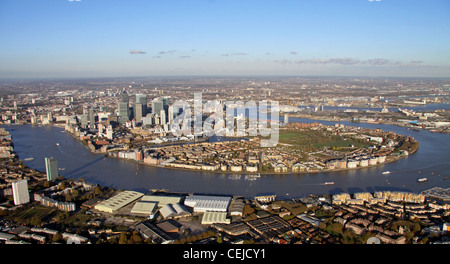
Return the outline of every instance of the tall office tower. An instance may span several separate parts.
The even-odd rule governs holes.
[[[125,92],[127,91],[123,91],[120,96],[121,97],[121,101],[119,102],[128,103],[129,101],[129,97],[127,93]]]
[[[136,123],[140,123],[142,120],[143,115],[144,117],[143,105],[139,103],[136,103],[134,107],[134,116]]]
[[[88,115],[84,114],[80,116],[80,122],[82,127],[86,127],[88,124]]]
[[[45,164],[47,176],[47,180],[50,181],[51,181],[55,180],[58,176],[58,168],[57,161],[56,159],[52,157],[48,158],[46,156],[45,160]]]
[[[136,122],[140,122],[140,120],[138,120],[137,115],[138,112],[141,111],[141,120],[142,118],[142,117],[146,116],[147,112],[147,95],[143,94],[136,94],[136,98],[135,111],[134,109],[135,114],[135,118]],[[139,104],[141,109],[137,109],[139,108]]]
[[[164,97],[161,99],[163,103],[163,108],[167,110],[169,105],[169,99],[165,97]]]
[[[165,125],[166,123],[166,115],[164,109],[161,109],[160,112],[160,123],[161,125]]]
[[[12,188],[14,203],[16,205],[24,204],[29,202],[30,200],[30,196],[28,190],[28,185],[27,180],[23,179],[25,180],[20,180],[12,183]]]
[[[172,124],[174,118],[173,107],[174,106],[169,106],[168,109],[168,123],[169,125]]]
[[[128,102],[120,102],[118,105],[118,111],[119,123],[127,123],[125,122],[129,120],[129,107]]]
[[[140,103],[144,108],[144,110],[146,110],[147,104],[147,95],[143,94],[136,94],[136,103]],[[145,114],[143,114],[145,117],[146,112]]]
[[[95,123],[95,115],[94,110],[95,109],[91,108],[89,110],[89,121],[91,125],[94,125]]]
[[[159,115],[161,110],[163,109],[163,102],[159,100],[154,100],[152,103],[152,113],[158,114]]]

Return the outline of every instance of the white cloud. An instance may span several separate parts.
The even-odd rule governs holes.
[[[130,52],[129,50],[130,54],[146,54],[146,52],[141,50],[130,50]]]
[[[166,51],[161,51],[157,54],[163,55],[166,54],[172,54],[176,52],[176,50],[170,50]]]
[[[239,52],[235,53],[227,53],[220,55],[223,56],[240,56],[249,55],[246,53],[242,52]]]

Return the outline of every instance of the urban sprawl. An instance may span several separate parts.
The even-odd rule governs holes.
[[[250,178],[261,174],[304,173],[362,168],[394,161],[418,151],[419,143],[413,138],[382,130],[360,128],[357,123],[370,122],[392,124],[442,133],[449,133],[449,110],[411,110],[410,106],[447,103],[449,83],[439,80],[387,79],[246,78],[179,78],[62,80],[4,81],[0,87],[2,121],[0,158],[2,175],[0,189],[1,205],[0,240],[5,243],[90,243],[94,244],[187,243],[365,243],[369,242],[394,244],[417,243],[448,243],[450,189],[436,187],[417,194],[391,191],[328,195],[314,195],[286,200],[277,200],[275,194],[263,194],[253,197],[175,193],[155,189],[148,193],[115,189],[87,182],[82,179],[65,179],[58,174],[58,157],[45,158],[46,172],[41,172],[25,166],[14,151],[13,139],[4,126],[11,124],[51,125],[60,127],[79,140],[91,151],[115,158],[131,159],[144,164],[174,169],[185,169],[243,174]],[[247,133],[239,136],[214,138],[201,134],[174,135],[172,126],[176,117],[185,111],[173,107],[174,101],[183,100],[193,104],[193,92],[202,93],[204,100],[216,102],[219,107],[210,112],[204,105],[202,122],[223,109],[226,101],[279,101],[282,120],[271,121],[269,125],[279,127],[277,145],[271,148],[260,145],[265,136]],[[290,117],[335,120],[335,125],[289,122]],[[252,116],[236,114],[231,122],[250,124]],[[355,126],[342,125],[339,121],[353,121]]]

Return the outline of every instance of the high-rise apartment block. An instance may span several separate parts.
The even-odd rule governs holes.
[[[14,203],[16,205],[24,204],[29,202],[30,200],[30,196],[28,190],[28,185],[27,180],[23,179],[25,180],[20,180],[12,183],[12,188]]]
[[[51,157],[49,158],[45,158],[45,164],[47,176],[47,180],[50,181],[51,181],[55,180],[58,176],[58,168],[57,161],[55,158]]]

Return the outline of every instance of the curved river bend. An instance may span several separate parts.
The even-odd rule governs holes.
[[[342,122],[334,122],[293,118],[289,121],[306,123],[317,122],[328,125],[341,124],[375,129],[378,128],[404,135],[409,135],[417,139],[421,145],[415,154],[395,162],[370,168],[324,173],[290,174],[286,175],[263,175],[259,178],[250,181],[243,175],[213,173],[168,169],[144,165],[131,161],[109,158],[103,155],[90,153],[84,146],[61,128],[53,127],[36,127],[29,125],[23,125],[19,126],[11,125],[4,127],[12,134],[15,151],[27,166],[45,172],[44,158],[52,156],[58,160],[58,167],[63,169],[59,173],[66,178],[82,178],[90,182],[119,189],[125,189],[146,192],[150,189],[168,189],[173,192],[196,193],[207,193],[241,195],[247,197],[252,197],[259,193],[273,193],[282,198],[294,198],[303,197],[309,194],[334,194],[344,192],[352,193],[359,192],[372,192],[384,190],[418,192],[437,186],[445,188],[450,188],[450,135],[433,133],[426,131],[414,131],[406,128],[389,125]],[[427,182],[420,183],[416,180],[423,177],[429,178]],[[324,185],[324,182],[334,182],[334,185]],[[387,175],[381,173],[387,170],[392,172]],[[35,159],[29,161],[30,156]]]

